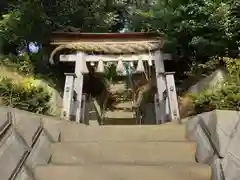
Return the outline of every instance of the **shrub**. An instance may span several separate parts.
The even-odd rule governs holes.
[[[196,96],[193,96],[194,104],[196,113],[200,113],[210,111],[215,109],[230,110],[239,110],[240,104],[240,86],[234,83],[225,83],[221,88],[214,90],[208,90]]]
[[[194,78],[198,79],[205,76],[210,75],[213,71],[217,70],[217,69],[222,67],[224,63],[224,60],[222,58],[216,57],[211,57],[207,62],[203,63],[199,63],[193,62],[190,67],[190,70],[184,73],[189,77],[196,77]]]
[[[227,68],[229,72],[229,80],[234,82],[238,84],[240,84],[240,59],[234,59],[228,58],[224,58],[224,60],[226,63]]]
[[[205,91],[199,94],[192,96],[194,104],[195,109],[195,113],[200,113],[213,110],[215,109],[230,110],[240,110],[240,60],[227,58],[224,58],[229,74],[228,80],[225,81],[219,88],[215,88],[208,90]]]
[[[44,114],[48,111],[50,107],[49,104],[50,98],[50,94],[40,86],[37,86],[33,84],[29,81],[16,82],[13,80],[6,78],[1,78],[0,83],[1,81],[0,88],[0,95],[2,98],[2,103],[5,105],[10,106],[24,110],[31,111],[31,112]]]

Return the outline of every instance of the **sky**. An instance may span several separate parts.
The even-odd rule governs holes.
[[[35,43],[31,42],[29,45],[29,50],[33,53],[35,53],[39,52],[40,47]]]

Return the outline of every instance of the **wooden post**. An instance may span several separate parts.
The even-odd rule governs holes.
[[[168,72],[166,73],[165,74],[166,78],[166,82],[168,98],[170,114],[171,121],[180,121],[180,117],[178,103],[176,90],[174,78],[174,72]]]
[[[65,73],[66,78],[65,81],[64,93],[63,100],[63,107],[62,118],[68,120],[70,120],[71,116],[72,108],[72,103],[74,91],[74,78],[76,77],[74,73]]]
[[[155,63],[156,74],[157,90],[157,98],[159,102],[159,107],[160,108],[156,107],[156,111],[161,111],[155,113],[160,115],[160,117],[156,115],[156,121],[157,124],[160,124],[165,122],[165,104],[163,94],[164,90],[165,92],[166,86],[165,79],[164,75],[165,71],[163,60],[163,55],[161,51],[160,50],[155,52],[155,59],[154,57]],[[157,118],[161,118],[159,119],[157,119]]]
[[[82,106],[81,108],[82,101],[82,97],[83,81],[83,75],[81,69],[82,71],[82,61],[84,57],[85,59],[85,54],[83,52],[79,52],[75,61],[75,69],[76,79],[74,85],[74,91],[76,92],[77,98],[75,106],[76,108],[76,112],[75,116],[76,118],[76,122],[79,123],[83,120],[81,118],[82,116]]]

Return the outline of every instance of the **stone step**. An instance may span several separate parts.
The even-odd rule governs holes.
[[[137,122],[136,118],[130,117],[132,118],[123,118],[117,117],[115,118],[105,118],[103,124],[106,125],[136,125],[137,123]]]
[[[58,166],[54,165],[44,166],[38,166],[35,170],[34,174],[35,174],[36,179],[41,180],[54,180],[52,179],[61,180],[67,180],[65,179],[74,180],[137,180],[144,180],[148,179],[153,180],[210,180],[211,174],[211,169],[207,165],[188,163],[183,163],[181,164],[168,164],[160,166],[137,166],[115,165],[109,165],[77,166]]]
[[[97,112],[95,111],[89,111],[87,115],[88,120],[97,120],[98,116],[97,117]]]
[[[88,127],[80,125],[72,124],[67,124],[67,123],[63,126],[61,126],[61,140],[64,141],[72,142],[76,141],[80,142],[99,142],[110,141],[127,142],[138,141],[143,142],[150,141],[154,142],[159,141],[186,141],[185,134],[185,125],[180,125],[176,123],[169,123],[161,125],[138,125],[130,126],[132,125],[124,126],[112,126]]]
[[[62,164],[67,165],[71,164],[80,165],[91,164],[98,163],[96,164],[113,163],[141,164],[152,165],[157,165],[165,163],[173,162],[177,163],[182,162],[195,162],[195,143],[191,142],[120,142],[86,142],[88,143],[82,142],[84,143],[57,143],[52,146],[52,154],[51,163],[56,164]]]
[[[127,90],[126,86],[124,82],[121,83],[113,84],[110,85],[110,91],[113,93],[126,91]]]
[[[124,119],[134,118],[134,112],[121,110],[115,110],[113,111],[106,111],[104,117],[107,119],[121,118]]]
[[[115,108],[124,109],[132,109],[133,105],[133,102],[131,101],[124,101],[126,102],[121,102],[115,105]]]

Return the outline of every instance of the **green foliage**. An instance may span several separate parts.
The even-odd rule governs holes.
[[[240,85],[240,59],[236,59],[224,58],[224,59],[226,63],[227,68],[229,72],[230,78],[231,81],[235,82],[235,83]]]
[[[103,68],[105,68],[104,73],[104,77],[109,81],[111,81],[115,79],[118,75],[116,69],[116,65],[114,64],[108,64],[108,65]]]
[[[59,30],[87,32],[115,32],[124,27],[126,17],[128,8],[132,4],[125,0],[77,0],[63,0],[59,1],[51,0],[12,0],[3,2],[3,8],[2,12],[4,12],[0,18],[0,38],[16,44],[21,48],[26,48],[29,42],[45,43],[49,41],[49,36],[52,31]]]
[[[218,88],[214,88],[193,96],[193,97],[195,108],[196,113],[200,113],[213,110],[215,109],[234,110],[240,110],[240,79],[239,81],[240,75],[240,60],[236,59],[224,58],[225,63],[226,61],[228,72],[229,70],[229,78]]]
[[[218,55],[219,56],[235,56],[238,54],[240,23],[232,13],[232,8],[233,0],[225,0],[221,1],[215,0],[197,0],[193,1],[187,0],[168,0],[164,1],[159,1],[147,10],[141,8],[136,11],[131,18],[132,25],[132,29],[139,31],[140,30],[148,31],[155,30],[165,34],[167,41],[165,48],[179,59],[203,61],[207,58]],[[147,26],[142,24],[142,22],[148,22]]]
[[[57,24],[64,28],[68,27],[72,27],[76,28],[80,31],[93,32],[106,32],[111,31],[111,27],[115,26],[118,22],[120,17],[119,16],[118,11],[122,11],[127,4],[122,1],[113,1],[91,0],[81,0],[77,1],[73,0],[63,0],[61,1],[57,1],[56,6],[54,6],[58,8],[48,10],[49,17],[51,18],[54,24]],[[56,15],[52,15],[55,10],[54,14]]]
[[[26,52],[25,52],[20,56],[16,56],[12,55],[4,56],[0,57],[0,65],[2,65],[11,69],[14,71],[17,71],[19,74],[24,75],[33,75],[35,70],[35,65],[34,63],[35,59],[30,55]]]
[[[22,55],[24,56],[14,56],[12,55],[0,57],[0,65],[2,65],[11,69],[14,71],[16,71],[21,74],[24,75],[31,75],[33,73],[34,69],[34,67],[31,59],[27,52]]]
[[[194,97],[195,111],[196,113],[200,113],[213,110],[215,109],[232,110],[240,110],[240,88],[239,84],[231,83],[225,83],[220,89],[210,90],[208,90]]]
[[[207,62],[203,63],[198,63],[194,62],[192,63],[190,68],[188,69],[190,70],[184,73],[189,77],[197,76],[201,77],[206,76],[213,72],[219,68],[223,67],[225,64],[222,58],[216,57],[211,57]]]
[[[25,46],[30,42],[45,42],[47,37],[47,32],[48,34],[50,30],[49,27],[50,22],[44,10],[44,9],[43,5],[40,0],[36,0],[32,1],[20,1],[13,3],[7,14],[2,15],[2,19],[0,22],[0,31],[1,37],[9,42],[13,42],[17,44],[18,44],[19,48],[26,48]]]
[[[4,105],[10,106],[24,110],[31,111],[31,112],[45,114],[49,109],[50,94],[45,90],[42,87],[33,85],[29,82],[27,82],[17,83],[10,79],[5,78],[1,78],[0,83],[1,81],[0,88],[0,94],[1,100]]]

